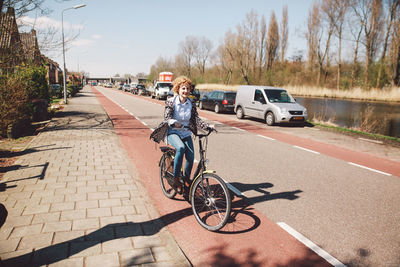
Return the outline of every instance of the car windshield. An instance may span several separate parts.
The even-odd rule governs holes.
[[[278,90],[264,89],[264,91],[269,101],[269,102],[290,103],[295,103],[295,101],[289,94],[286,90]]]
[[[228,100],[235,100],[236,96],[236,93],[225,93],[225,98]]]
[[[169,83],[160,83],[157,85],[161,88],[166,88],[164,87],[169,88],[170,88],[173,86]]]
[[[138,90],[139,89],[143,89],[144,87],[144,85],[137,85]]]

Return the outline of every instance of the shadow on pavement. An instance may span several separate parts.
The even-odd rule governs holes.
[[[46,163],[38,165],[33,166],[29,166],[25,165],[24,166],[18,165],[14,165],[10,167],[0,168],[0,172],[4,171],[1,169],[6,169],[5,172],[13,170],[17,170],[24,169],[39,167],[43,167],[42,172],[38,175],[26,178],[21,178],[13,180],[9,180],[0,184],[0,192],[6,191],[7,188],[13,188],[17,185],[7,186],[7,183],[17,182],[18,181],[34,179],[39,178],[37,179],[43,180],[45,176],[45,174],[49,165],[49,162],[46,162]]]

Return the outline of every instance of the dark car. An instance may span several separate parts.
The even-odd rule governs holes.
[[[144,94],[146,90],[145,85],[141,84],[137,84],[137,85],[133,87],[131,92],[134,94],[143,95],[144,95]]]
[[[202,109],[206,109],[213,110],[217,113],[224,111],[229,112],[233,112],[235,104],[236,92],[226,91],[213,91],[205,95],[200,99],[199,108]]]

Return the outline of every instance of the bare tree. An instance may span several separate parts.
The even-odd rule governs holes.
[[[277,57],[278,53],[279,41],[279,32],[278,25],[276,19],[275,14],[272,10],[268,30],[268,34],[266,46],[266,63],[267,61],[266,67],[268,71],[272,66]]]
[[[207,62],[209,59],[213,48],[213,44],[210,40],[205,37],[202,37],[198,39],[198,46],[197,46],[195,51],[195,55],[197,66],[198,70],[199,68],[200,74],[203,78],[204,76],[205,70]]]
[[[259,53],[258,64],[258,74],[257,76],[259,81],[260,81],[262,70],[262,68],[265,64],[265,52],[264,54],[265,49],[267,33],[267,28],[265,20],[265,16],[263,15],[261,18],[260,22],[259,37],[259,44],[258,48],[259,50],[258,55]]]
[[[370,66],[373,61],[379,44],[380,44],[381,40],[382,14],[382,0],[359,0],[354,2],[352,6],[354,12],[357,16],[360,21],[362,27],[363,35],[362,43],[365,47],[365,72],[364,87],[369,89],[369,74]]]
[[[392,27],[394,23],[397,11],[399,9],[399,5],[400,5],[398,0],[387,0],[386,5],[387,3],[388,9],[385,8],[384,10],[388,10],[388,12],[387,16],[384,16],[387,18],[385,22],[386,26],[386,32],[384,40],[382,54],[379,61],[379,67],[377,79],[376,83],[376,87],[380,88],[381,86],[381,78],[385,61],[386,54],[389,41],[389,37],[391,36],[392,31]]]
[[[179,60],[182,59],[185,67],[185,73],[188,77],[192,77],[191,76],[192,65],[195,58],[195,51],[197,51],[198,47],[198,41],[196,37],[192,36],[187,36],[184,41],[183,41],[179,44],[180,56],[181,58],[177,57]]]
[[[390,46],[390,57],[391,61],[390,63],[391,67],[392,85],[396,86],[400,86],[400,9],[396,9],[395,16],[393,28],[393,32],[391,41]]]
[[[326,16],[329,27],[329,30],[333,29],[337,35],[338,39],[338,56],[337,79],[337,89],[340,89],[341,72],[341,68],[342,64],[341,59],[342,44],[343,28],[348,7],[348,2],[340,0],[324,0],[322,7],[323,14]],[[327,46],[330,44],[328,42]],[[328,49],[329,52],[329,46]]]
[[[313,5],[309,11],[307,22],[307,31],[305,35],[307,40],[308,58],[308,67],[311,72],[312,72],[317,62],[317,58],[318,42],[320,38],[321,33],[320,24],[320,17],[319,6],[317,2],[314,2]]]
[[[288,28],[288,9],[286,4],[283,8],[282,13],[282,19],[280,29],[280,61],[283,62],[285,61],[285,57],[287,49],[288,43],[288,33],[289,35]]]

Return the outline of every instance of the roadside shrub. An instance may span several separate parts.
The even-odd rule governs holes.
[[[24,83],[26,87],[26,89],[29,99],[44,99],[48,101],[50,100],[49,90],[46,76],[47,72],[44,66],[36,66],[28,65],[26,66],[21,66],[16,69],[14,76],[20,77]]]
[[[24,82],[20,77],[16,76],[4,76],[0,78],[0,132],[1,136],[6,137],[7,135],[7,126],[17,123],[21,121],[29,121],[30,117],[29,106],[30,108],[30,103]]]

